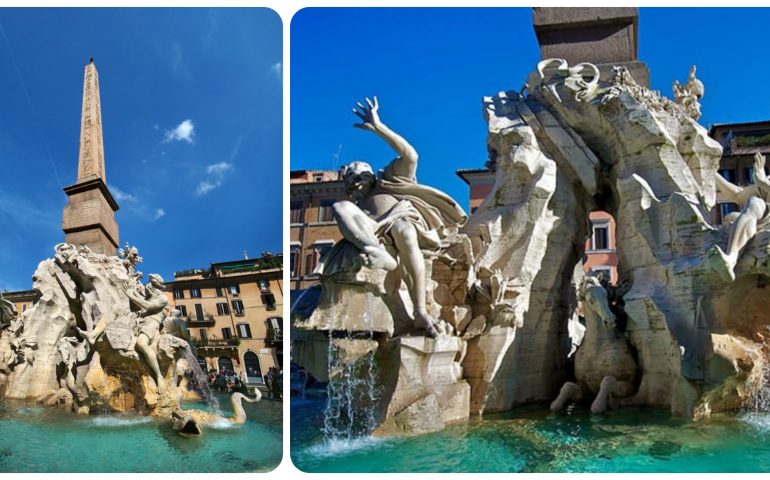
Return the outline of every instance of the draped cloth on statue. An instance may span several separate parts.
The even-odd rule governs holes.
[[[390,232],[396,222],[402,220],[415,226],[420,247],[426,254],[433,254],[446,245],[445,239],[449,233],[466,222],[467,216],[461,207],[448,195],[434,188],[418,184],[414,176],[399,175],[395,173],[395,165],[400,159],[396,159],[378,174],[373,194],[387,194],[399,200],[390,210],[372,219],[372,229],[384,245],[394,245]],[[347,240],[340,240],[321,259],[314,273],[328,275],[340,272],[355,272],[361,267],[360,250]]]

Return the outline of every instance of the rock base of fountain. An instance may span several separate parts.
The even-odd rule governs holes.
[[[412,435],[442,430],[447,424],[468,420],[471,387],[462,377],[462,362],[466,347],[465,341],[457,337],[441,335],[436,338],[420,336],[401,337],[388,341],[379,354],[382,377],[389,377],[397,371],[395,381],[388,378],[386,385],[393,385],[392,390],[388,389],[382,392],[381,404],[383,420],[373,433],[377,435]]]
[[[160,277],[151,274],[149,284],[139,282],[142,274],[134,269],[141,260],[136,249],[127,247],[119,256],[107,256],[93,253],[86,247],[61,244],[56,247],[56,257],[41,262],[34,274],[33,288],[40,298],[21,315],[10,308],[4,310],[0,340],[0,382],[4,398],[37,400],[49,405],[62,404],[81,415],[96,412],[136,412],[140,414],[167,417],[179,406],[180,399],[189,395],[185,392],[184,373],[198,366],[189,362],[189,340],[184,323],[169,307]]]

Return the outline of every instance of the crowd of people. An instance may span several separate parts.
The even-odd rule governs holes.
[[[283,372],[275,367],[270,367],[267,374],[265,376],[265,383],[268,389],[268,398],[277,399],[282,399],[283,377]]]
[[[206,380],[210,389],[230,393],[239,392],[247,394],[246,381],[242,374],[239,376],[228,370],[222,371],[211,369],[208,373]],[[282,387],[283,389],[282,371],[276,367],[271,367],[264,377],[264,381],[268,391],[267,398],[280,400],[282,397]],[[184,372],[188,382],[188,389],[194,390],[202,393],[198,380],[191,370]]]

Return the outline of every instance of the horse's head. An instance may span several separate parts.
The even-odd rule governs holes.
[[[584,308],[586,315],[591,314],[601,319],[603,326],[609,329],[615,328],[616,324],[616,318],[609,306],[607,291],[602,286],[597,278],[592,276],[586,276],[581,284],[578,292]]]

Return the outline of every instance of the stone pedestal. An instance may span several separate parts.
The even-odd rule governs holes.
[[[465,352],[465,341],[457,337],[441,336],[435,339],[419,336],[398,338],[388,342],[380,356],[385,389],[382,397],[383,421],[375,431],[374,435],[412,435],[441,430],[448,424],[466,420],[469,416],[470,386],[462,377],[461,362]]]

